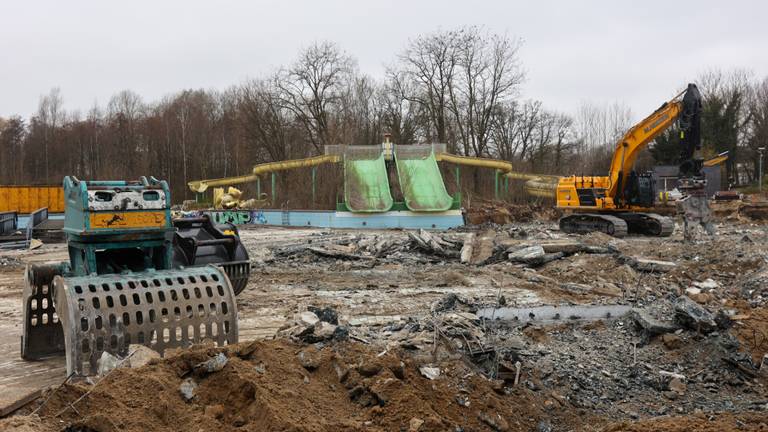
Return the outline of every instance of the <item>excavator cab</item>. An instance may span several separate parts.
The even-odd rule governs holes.
[[[633,206],[648,208],[654,205],[656,193],[655,183],[652,172],[642,173],[638,173],[635,171],[631,171],[626,183],[623,196],[628,205]]]

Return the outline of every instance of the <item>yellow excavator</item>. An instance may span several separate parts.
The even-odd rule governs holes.
[[[701,147],[701,96],[695,84],[689,84],[687,89],[665,103],[652,114],[628,130],[616,146],[607,176],[572,176],[559,179],[556,190],[557,208],[567,213],[559,221],[561,231],[568,233],[584,233],[598,231],[620,238],[629,233],[654,236],[670,236],[674,230],[673,219],[649,212],[653,208],[656,194],[654,180],[651,173],[637,173],[633,168],[639,153],[660,134],[677,121],[680,129],[681,143],[679,183],[687,189],[695,190],[703,188],[705,181],[701,172],[702,160],[693,156]]]

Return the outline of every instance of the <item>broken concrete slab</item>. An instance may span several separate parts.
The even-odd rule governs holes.
[[[228,358],[225,354],[220,352],[216,355],[208,360],[200,363],[194,366],[194,370],[196,374],[203,375],[212,373],[220,371],[225,367],[228,362]]]
[[[701,290],[706,291],[712,290],[717,288],[721,285],[719,283],[710,278],[708,278],[703,281],[695,281],[692,285],[697,288]]]
[[[325,340],[333,338],[335,331],[336,333],[337,326],[333,324],[322,321],[315,324],[313,334],[316,339]]]
[[[638,271],[664,273],[668,272],[675,268],[678,265],[674,262],[635,257],[622,256],[622,260]]]
[[[105,351],[104,351],[100,357],[97,362],[97,367],[98,375],[103,377],[107,374],[112,370],[118,367],[122,366],[122,360],[119,358]]]
[[[349,326],[355,327],[366,326],[382,326],[392,324],[398,324],[404,321],[403,317],[400,315],[369,315],[367,316],[362,316],[351,318],[348,321]]]
[[[463,244],[462,248],[460,252],[460,262],[466,264],[470,263],[472,257],[473,249],[473,245],[475,237],[475,233],[469,233],[466,237]]]
[[[312,326],[316,324],[319,320],[318,316],[314,312],[308,311],[304,311],[296,316],[296,321],[304,326]]]
[[[693,330],[703,333],[709,333],[717,329],[717,324],[714,319],[714,316],[702,306],[686,296],[680,296],[675,303],[675,319],[682,325]]]
[[[421,374],[421,375],[430,380],[434,380],[440,376],[440,368],[436,367],[428,366],[422,366],[418,369]]]
[[[546,253],[543,247],[539,245],[535,245],[512,250],[511,252],[509,249],[507,257],[509,261],[527,264],[534,264],[544,259]]]
[[[668,333],[661,336],[662,342],[666,348],[670,350],[674,350],[680,348],[683,344],[683,340],[677,335],[672,333]]]
[[[148,364],[161,358],[161,355],[157,352],[146,346],[138,344],[131,344],[129,347],[130,358],[128,359],[129,367],[132,368],[137,368]]]
[[[561,252],[567,254],[574,254],[583,251],[586,246],[579,242],[571,240],[553,240],[539,243],[546,253],[556,253]]]
[[[629,315],[637,325],[641,328],[650,336],[669,333],[676,331],[679,327],[675,322],[669,321],[662,321],[653,317],[646,311],[642,309],[632,309],[629,314]]]
[[[496,234],[494,230],[486,230],[479,236],[475,237],[472,245],[472,249],[469,263],[475,265],[480,265],[484,264],[492,258],[494,254]]]

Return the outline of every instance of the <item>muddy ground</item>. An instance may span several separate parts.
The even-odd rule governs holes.
[[[760,364],[768,348],[768,264],[767,226],[744,218],[724,218],[717,224],[718,236],[684,244],[680,233],[664,239],[563,235],[547,218],[500,225],[490,223],[422,236],[404,231],[251,228],[240,231],[254,264],[250,285],[238,298],[241,345],[222,348],[203,346],[171,354],[140,368],[119,368],[100,380],[72,382],[49,391],[22,409],[0,423],[2,430],[318,430],[507,430],[511,431],[768,430],[768,392]],[[4,406],[31,391],[64,381],[63,357],[29,364],[18,359],[23,263],[65,259],[64,245],[45,245],[36,251],[0,253],[0,382]],[[581,305],[586,307],[552,319],[513,315],[525,307]],[[703,310],[711,320],[691,323],[679,310],[682,296]],[[228,361],[221,371],[200,375],[194,366],[222,352]],[[196,385],[193,397],[187,400],[179,389],[189,379]],[[664,329],[643,328],[641,315],[659,321]],[[649,270],[642,259],[665,261]],[[540,244],[547,252],[531,260],[530,256]]]

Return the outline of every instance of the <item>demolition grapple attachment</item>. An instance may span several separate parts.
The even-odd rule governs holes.
[[[103,352],[125,357],[130,344],[146,345],[162,354],[168,348],[188,346],[204,339],[210,339],[221,345],[236,343],[238,338],[235,292],[226,270],[216,264],[226,264],[230,256],[219,255],[218,259],[187,259],[181,263],[191,266],[174,265],[174,241],[177,233],[170,216],[170,195],[166,182],[142,177],[139,181],[81,181],[68,176],[64,180],[65,212],[65,230],[70,262],[28,266],[23,297],[24,328],[21,351],[24,359],[36,359],[55,354],[66,353],[68,374],[93,374]],[[219,238],[221,244],[241,246],[236,234]],[[201,237],[198,233],[187,237]]]

